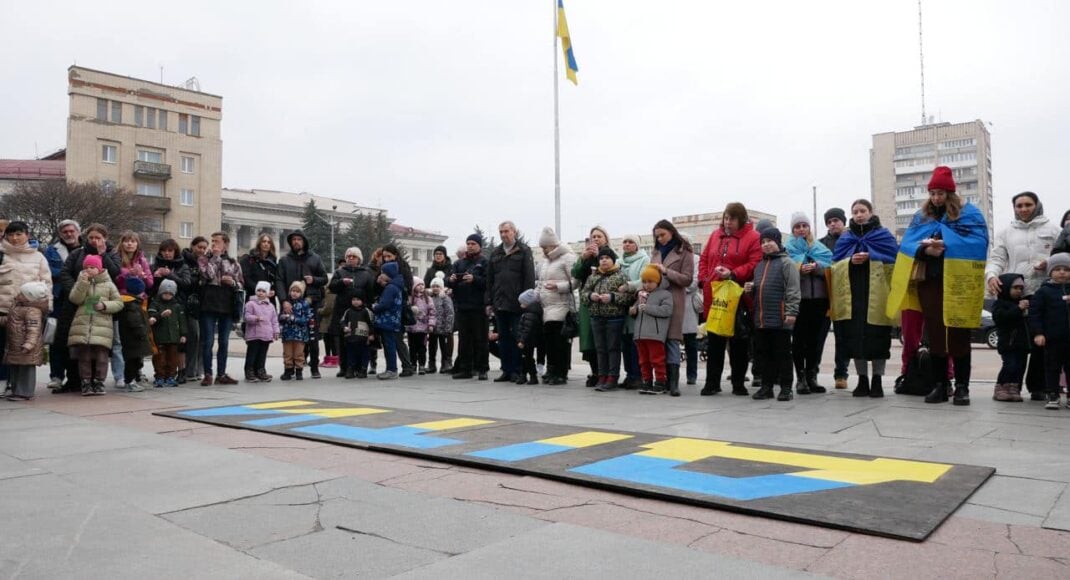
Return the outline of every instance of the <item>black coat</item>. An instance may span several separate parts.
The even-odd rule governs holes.
[[[352,298],[358,297],[364,302],[366,309],[370,308],[377,293],[376,273],[368,268],[363,266],[351,267],[347,265],[341,267],[334,272],[328,287],[331,293],[336,295],[334,308],[332,314],[328,334],[342,334],[341,321],[344,314],[352,305]],[[345,279],[351,279],[352,283],[346,284]]]
[[[525,348],[535,347],[541,344],[542,340],[542,309],[540,304],[536,302],[524,308],[515,331],[515,338],[518,343],[524,343]]]
[[[299,237],[304,240],[304,246],[300,253],[294,251],[291,243],[291,252],[279,260],[277,270],[276,295],[280,301],[288,301],[290,285],[296,281],[305,282],[304,277],[309,276],[313,277],[312,284],[306,284],[305,297],[309,300],[314,310],[318,310],[324,297],[324,293],[327,283],[327,275],[320,257],[309,248],[307,238],[298,230],[288,235],[287,240],[289,244],[294,238]]]
[[[175,282],[178,288],[177,298],[184,303],[193,289],[193,275],[187,262],[180,256],[173,260],[168,260],[157,254],[154,260],[151,268],[154,276],[153,295],[159,292],[160,285],[165,280],[171,280]],[[166,268],[172,271],[167,276],[159,277],[154,274],[159,268]]]
[[[436,272],[442,271],[444,274],[444,278],[443,283],[445,284],[446,281],[453,272],[453,265],[448,256],[443,264],[432,263],[425,274],[424,279],[425,287],[430,288],[431,282],[435,277]]]
[[[483,311],[485,306],[486,276],[488,266],[487,259],[480,255],[473,257],[466,257],[453,263],[453,272],[446,282],[447,286],[453,290],[453,299],[456,312],[472,312]],[[464,282],[463,278],[466,274],[471,274],[473,278],[472,282]]]
[[[870,262],[857,265],[851,263],[848,270],[851,288],[852,316],[847,322],[848,353],[850,358],[868,360],[886,360],[890,358],[891,336],[891,327],[868,324],[868,311],[870,300]],[[855,235],[860,237],[869,231],[881,227],[879,219],[874,215],[867,224],[859,225],[852,221],[849,226]]]
[[[247,299],[255,298],[255,290],[258,282],[264,281],[269,283],[272,289],[276,291],[276,296],[281,297],[276,289],[278,264],[274,256],[261,257],[257,254],[251,252],[239,258],[239,264],[242,270],[245,291]]]
[[[1042,285],[1033,295],[1030,302],[1029,317],[1029,325],[1033,335],[1043,334],[1048,344],[1070,342],[1070,302],[1065,301],[1064,297],[1070,294],[1070,284],[1057,284],[1049,280]]]
[[[97,249],[87,243],[82,246],[70,252],[60,273],[60,279],[61,287],[58,305],[53,306],[58,309],[56,336],[54,344],[61,345],[66,345],[71,323],[78,307],[69,301],[69,295],[77,280],[79,274],[83,268],[83,263],[86,255],[98,255]],[[102,257],[103,266],[113,281],[118,277],[121,271],[121,260],[109,243],[106,252]]]
[[[535,276],[532,253],[529,247],[517,242],[512,253],[506,254],[504,244],[498,245],[491,254],[488,262],[485,303],[493,306],[494,310],[520,314],[521,310],[518,300],[520,293],[534,287]]]
[[[124,301],[124,308],[114,316],[118,326],[123,357],[127,360],[148,358],[152,356],[146,311],[142,309],[140,302],[136,300]]]
[[[187,248],[182,250],[182,258],[190,272],[190,282],[189,292],[185,301],[185,308],[187,317],[194,319],[199,319],[201,310],[200,305],[203,299],[203,291],[204,281],[201,275],[198,263],[191,250]]]

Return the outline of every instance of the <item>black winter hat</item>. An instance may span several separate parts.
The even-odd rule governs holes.
[[[838,207],[834,207],[827,210],[824,214],[824,221],[827,226],[830,219],[837,218],[841,220],[845,225],[847,221],[846,215],[844,210]]]
[[[599,260],[604,256],[609,256],[615,263],[619,257],[617,255],[611,247],[607,245],[599,249],[597,256]]]
[[[772,227],[762,230],[760,235],[762,241],[766,240],[766,239],[770,240],[775,241],[778,247],[782,248],[782,234],[776,227]]]

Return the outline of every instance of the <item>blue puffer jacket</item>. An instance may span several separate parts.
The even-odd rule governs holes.
[[[375,317],[374,326],[381,330],[391,332],[398,332],[402,331],[401,312],[403,298],[404,280],[396,262],[388,262],[382,265],[382,273],[389,277],[390,279],[377,301],[372,308]]]
[[[305,298],[293,303],[292,314],[283,314],[279,316],[280,322],[280,333],[281,337],[284,342],[306,342],[310,340],[310,330],[314,322],[313,309]]]

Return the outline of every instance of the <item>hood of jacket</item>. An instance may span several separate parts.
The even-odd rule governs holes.
[[[154,259],[154,263],[156,267],[165,267],[174,270],[186,263],[183,256],[179,255],[174,259],[166,259],[158,252]]]
[[[0,242],[0,249],[6,254],[13,254],[17,253],[22,254],[30,254],[36,252],[37,250],[34,244],[29,240],[23,244],[16,246],[12,244],[5,239]]]
[[[1012,228],[1024,230],[1034,228],[1041,227],[1051,223],[1050,218],[1043,213],[1043,204],[1038,204],[1035,210],[1032,218],[1028,221],[1024,221],[1019,218],[1015,217],[1011,224]]]
[[[400,268],[397,262],[385,262],[381,268],[382,274],[387,275],[390,279],[390,284],[395,285],[402,289],[404,286],[404,279],[400,272]]]
[[[307,237],[304,235],[302,230],[296,230],[287,235],[287,244],[290,249],[290,253],[296,255],[306,255],[310,253],[311,249]],[[303,242],[303,246],[301,251],[295,251],[293,247],[293,240],[299,237]]]
[[[1005,300],[1012,300],[1010,293],[1011,286],[1015,280],[1020,279],[1025,280],[1024,275],[1013,273],[1006,274],[1003,274],[999,276],[1001,287],[999,298]]]

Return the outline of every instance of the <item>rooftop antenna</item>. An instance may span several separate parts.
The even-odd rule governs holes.
[[[919,30],[919,49],[920,71],[921,106],[921,117],[922,125],[926,124],[925,86],[924,63],[923,37],[922,18],[922,0],[918,0]]]
[[[186,80],[183,84],[183,88],[194,91],[201,92],[201,86],[199,81],[195,75]]]

